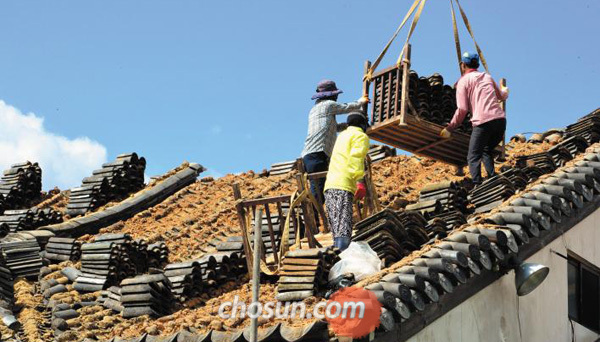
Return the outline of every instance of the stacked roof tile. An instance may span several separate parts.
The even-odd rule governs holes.
[[[325,285],[328,281],[329,270],[339,259],[337,254],[338,250],[331,248],[315,249],[294,250],[286,253],[278,282],[276,299],[280,301],[299,301],[312,296],[323,293],[326,289]]]
[[[575,123],[567,126],[566,132],[567,136],[580,136],[587,140],[588,144],[592,144],[600,141],[600,107],[589,114],[581,118]]]
[[[69,260],[76,261],[80,259],[81,255],[81,243],[73,238],[51,237],[45,247],[45,250],[41,253],[42,257],[53,262],[60,262]]]
[[[370,158],[373,163],[383,160],[388,157],[396,156],[396,149],[388,146],[386,145],[374,145],[371,145],[368,154]]]
[[[118,155],[116,160],[112,162],[103,164],[101,169],[93,171],[93,175],[83,179],[81,187],[71,189],[69,200],[67,207],[67,214],[71,216],[82,215],[99,207],[113,200],[120,199],[143,188],[144,184],[144,174],[146,163],[145,157],[139,158],[136,153]]]
[[[4,171],[0,183],[0,197],[3,197],[3,206],[1,209],[18,209],[29,206],[31,201],[40,198],[42,185],[42,171],[38,163],[25,162],[11,165],[10,169]]]
[[[24,230],[30,230],[47,225],[59,223],[63,221],[62,215],[63,214],[51,208],[41,209],[33,207],[29,209],[7,210],[0,216],[0,224],[4,223],[8,226],[10,232],[16,232]]]
[[[419,330],[417,322],[430,321],[451,309],[440,312],[426,303],[436,303],[436,295],[441,298],[446,293],[459,291],[468,280],[486,272],[493,272],[493,265],[497,265],[500,271],[510,267],[509,256],[517,253],[520,249],[538,244],[540,240],[557,237],[566,229],[571,228],[564,226],[565,218],[594,210],[600,205],[600,194],[597,182],[600,181],[600,148],[596,148],[572,166],[565,166],[531,186],[512,199],[510,203],[503,204],[474,224],[448,236],[430,250],[400,269],[387,275],[378,283],[372,284],[368,288],[387,292],[401,301],[409,309],[414,322],[403,322],[399,319],[397,323],[407,328],[400,330],[400,340],[404,340]],[[398,306],[383,303],[391,310],[398,310]]]

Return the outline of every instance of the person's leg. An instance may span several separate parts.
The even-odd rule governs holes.
[[[484,130],[484,128],[480,126],[473,127],[470,139],[467,159],[468,161],[470,174],[474,184],[477,185],[481,184],[482,180],[481,173],[481,165],[483,150],[487,142]]]
[[[325,192],[325,203],[331,231],[334,242],[334,246],[343,250],[348,247],[350,242],[352,223],[352,194],[346,191],[335,189],[330,189]],[[350,200],[347,199],[350,195]]]
[[[337,235],[338,237],[339,226],[339,222],[338,197],[335,189],[330,189],[325,192],[324,196],[325,198],[325,207],[331,233],[334,240]]]
[[[313,173],[327,171],[328,169],[329,159],[327,155],[323,152],[316,153],[312,153],[307,155],[303,158],[305,169],[308,174]],[[313,195],[319,202],[323,203],[323,194],[325,183],[325,178],[310,182],[311,191]]]
[[[494,152],[496,147],[503,139],[506,127],[506,119],[498,119],[486,123],[485,131],[485,135],[488,136],[488,140],[483,150],[483,154],[482,158],[484,166],[486,170],[488,177],[491,177],[495,175],[494,159]]]
[[[334,245],[343,251],[348,247],[351,241],[352,229],[353,224],[352,220],[353,212],[353,201],[354,195],[350,192],[341,190],[340,195],[340,215],[339,222],[340,220],[339,235],[334,238]]]

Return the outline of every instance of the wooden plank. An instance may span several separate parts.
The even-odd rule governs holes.
[[[249,241],[244,237],[248,235],[244,235],[242,239],[244,247],[244,251],[246,259],[248,273],[251,277],[251,271],[253,267],[253,258]],[[245,210],[241,202],[236,205],[237,216],[240,223],[240,227],[243,234],[247,234],[247,228],[245,214]],[[240,188],[238,183],[234,183],[232,186],[234,195],[234,199],[237,201],[241,200],[241,193]]]
[[[388,117],[384,111],[383,104],[383,98],[384,82],[383,78],[379,78],[378,85],[380,87],[379,96],[378,101],[379,99],[379,120],[382,120],[385,116],[385,118],[389,118]]]
[[[270,211],[268,203],[266,206],[265,204],[265,215],[266,213],[268,227],[269,235],[271,242],[271,246],[273,246],[273,251],[278,251],[279,249],[274,247],[276,247],[276,243],[274,233],[272,221]],[[274,257],[275,264],[279,264],[279,257],[276,252],[273,253]]]
[[[268,197],[256,199],[246,200],[245,199],[242,203],[243,207],[247,208],[250,207],[255,207],[261,205],[271,204],[279,202],[289,202],[290,196],[286,195],[282,195],[280,196]]]
[[[402,143],[400,143],[396,140],[389,137],[385,135],[374,135],[370,137],[373,139],[387,144],[393,146],[403,149],[411,153],[413,149],[406,148]],[[436,153],[430,153],[426,155],[422,153],[414,153],[420,156],[427,157],[442,161],[447,162],[453,165],[460,165],[461,161],[457,159],[450,158],[446,155],[440,155]]]
[[[362,96],[368,98],[369,94],[370,80],[365,79],[363,82],[363,89]],[[364,74],[366,75],[371,67],[371,62],[367,60],[365,63],[364,68]],[[364,114],[367,115],[368,111],[368,103],[364,104],[362,109],[363,109]]]
[[[414,151],[416,151],[423,143],[428,144],[432,143],[429,141],[424,141],[425,139],[416,132],[410,130],[398,131],[401,126],[397,126],[391,129],[391,127],[384,131],[390,136],[402,138],[400,141],[408,140],[412,138],[412,141],[417,141],[414,147],[408,145],[406,150],[410,148],[409,152],[418,153]],[[462,149],[458,146],[438,146],[438,148],[442,150],[442,154],[447,154],[452,156],[459,160],[466,158],[466,150]],[[465,152],[461,154],[461,150]]]
[[[410,67],[411,49],[411,45],[407,43],[404,47],[403,59],[402,64],[403,71],[402,90],[402,95],[400,113],[400,120],[399,125],[406,125],[405,117],[407,113],[406,114],[407,101],[409,94],[409,77]]]

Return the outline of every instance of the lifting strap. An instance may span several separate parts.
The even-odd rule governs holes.
[[[411,7],[405,16],[399,27],[397,29],[392,37],[388,42],[386,46],[369,69],[365,74],[363,80],[367,80],[370,81],[374,72],[387,52],[387,51],[401,30],[415,10],[417,6],[422,0],[415,0]]]
[[[454,0],[457,4],[463,20],[466,27],[471,37],[472,38],[477,51],[480,57],[480,59],[487,73],[489,74],[489,71],[487,63],[481,50],[475,39],[474,35],[472,30],[468,19],[465,12],[460,4],[459,0]]]
[[[458,32],[456,17],[454,7],[453,0],[450,0],[453,29],[454,38],[459,68],[460,71],[460,67],[461,59],[462,52],[460,44],[460,40]]]
[[[421,0],[419,7],[413,18],[412,24],[409,32],[404,46],[407,46],[417,25],[423,10],[425,4],[427,0]],[[402,62],[404,52],[404,48],[403,48],[398,58],[397,63],[397,65],[399,68]]]

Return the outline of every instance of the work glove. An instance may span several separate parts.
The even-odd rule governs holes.
[[[364,183],[359,182],[358,184],[357,182],[357,189],[354,196],[356,200],[362,200],[366,195],[366,187]]]
[[[505,86],[502,86],[501,84],[500,89],[501,91],[507,93],[505,94],[509,94],[509,88]]]
[[[452,134],[451,133],[448,129],[444,128],[440,133],[440,136],[445,139],[446,139],[450,138]]]
[[[369,98],[367,96],[363,96],[357,101],[360,105],[364,105],[370,102]]]

